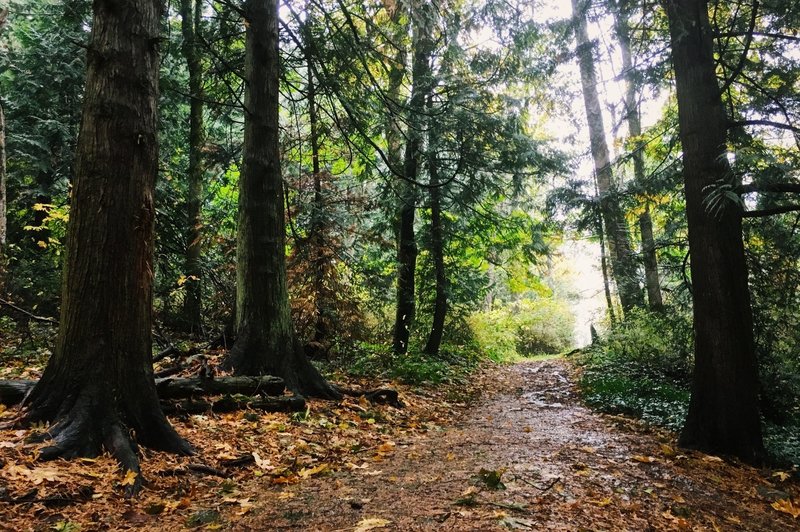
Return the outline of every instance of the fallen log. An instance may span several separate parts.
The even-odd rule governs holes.
[[[188,378],[174,378],[156,379],[156,388],[160,399],[169,399],[184,398],[199,395],[215,395],[230,394],[253,395],[281,395],[286,387],[282,378],[271,376],[252,377],[244,376],[230,376],[232,377],[209,378],[198,377]]]
[[[168,377],[155,380],[157,392],[161,399],[181,399],[194,396],[211,395],[238,394],[250,396],[257,395],[265,395],[276,396],[282,394],[285,388],[285,383],[281,378],[272,376],[253,377],[241,376],[231,376],[231,377],[209,378],[196,377],[192,378],[178,378]],[[38,382],[33,380],[0,380],[0,404],[8,406],[20,403],[28,392]]]
[[[238,410],[251,409],[269,412],[297,412],[305,410],[305,400],[299,396],[284,396],[246,397],[242,396],[234,397],[229,395],[212,402],[206,401],[199,401],[191,399],[179,402],[171,401],[162,401],[162,409],[166,415],[186,415],[203,414],[211,412],[216,413],[224,413]]]
[[[37,381],[29,380],[0,380],[0,404],[8,406],[21,402],[29,391]]]

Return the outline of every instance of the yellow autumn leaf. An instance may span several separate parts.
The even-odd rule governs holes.
[[[661,450],[665,457],[671,458],[675,457],[677,453],[676,452],[674,448],[669,445],[665,444],[661,444]]]
[[[774,502],[770,505],[777,511],[791,515],[796,519],[796,518],[800,517],[800,508],[794,506],[791,500],[787,499],[781,499]]]
[[[386,454],[394,452],[395,444],[394,442],[387,442],[377,447],[377,452],[382,454]]]
[[[354,529],[353,532],[365,532],[376,529],[383,528],[387,527],[392,522],[386,519],[378,518],[367,518],[360,521]]]
[[[600,507],[604,507],[609,505],[613,503],[612,498],[609,497],[605,498],[594,501],[594,505],[595,504]]]
[[[318,474],[325,471],[330,468],[328,463],[322,463],[312,468],[305,468],[298,472],[300,477],[305,478]]]
[[[633,455],[631,459],[638,462],[647,464],[655,462],[657,460],[653,457],[649,456],[637,455]]]
[[[778,472],[773,473],[772,477],[774,477],[778,478],[780,482],[783,482],[789,479],[791,475],[789,473],[781,471],[776,471]]]
[[[49,245],[45,242],[40,240],[40,241],[37,242],[37,245],[41,248],[47,248],[48,246]]]
[[[132,470],[128,470],[125,475],[125,476],[121,482],[121,486],[131,486],[135,484],[138,473]]]

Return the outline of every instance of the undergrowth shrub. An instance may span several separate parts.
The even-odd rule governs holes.
[[[373,377],[395,379],[408,384],[437,384],[462,382],[478,365],[482,357],[475,343],[467,343],[463,345],[443,345],[438,355],[426,355],[413,344],[407,354],[395,356],[388,345],[361,342],[355,345],[330,365],[332,371],[360,377]]]
[[[616,324],[592,345],[584,349],[577,361],[583,368],[581,386],[586,403],[603,411],[636,416],[652,423],[675,429],[682,427],[688,406],[690,381],[693,362],[693,347],[691,314],[685,310],[671,308],[662,313],[635,309],[628,312],[624,321]]]
[[[479,348],[495,361],[509,361],[521,357],[559,353],[569,348],[573,341],[574,317],[565,302],[553,299],[526,299],[500,306],[492,311],[474,313],[467,319]]]

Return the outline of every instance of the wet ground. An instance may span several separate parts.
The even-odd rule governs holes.
[[[454,426],[396,443],[396,452],[364,467],[309,479],[300,484],[266,490],[249,515],[235,526],[237,530],[538,530],[800,530],[795,519],[769,505],[780,498],[797,496],[798,487],[769,472],[729,463],[716,457],[677,450],[672,434],[654,430],[630,420],[595,413],[579,404],[574,384],[574,369],[564,360],[552,359],[496,369],[487,381],[484,398],[462,412]]]

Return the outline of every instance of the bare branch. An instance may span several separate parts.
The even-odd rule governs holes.
[[[771,127],[791,131],[794,133],[800,133],[800,128],[790,124],[768,120],[745,120],[741,121],[733,121],[729,122],[728,127],[729,129],[739,127],[757,125]]]
[[[719,91],[719,94],[724,94],[725,92],[740,74],[745,66],[748,53],[751,45],[756,22],[759,5],[757,0],[755,0],[751,9],[751,17],[748,31],[745,35],[745,40],[744,47],[740,56],[738,63]]]
[[[14,311],[19,313],[35,321],[49,323],[54,325],[58,325],[58,321],[52,318],[48,317],[39,316],[32,313],[4,299],[0,299],[0,305],[6,306]]]
[[[750,211],[746,211],[742,213],[743,218],[757,218],[792,212],[796,211],[800,211],[800,205],[787,205],[768,209],[756,210]]]
[[[728,32],[718,33],[713,36],[716,38],[722,38],[741,37],[747,34],[758,37],[763,37],[782,40],[787,40],[796,42],[800,42],[800,36],[791,35],[779,33],[757,32],[752,31],[748,32]]]
[[[775,183],[763,184],[751,183],[749,184],[743,185],[736,188],[736,192],[740,194],[769,192],[780,193],[800,193],[800,183]]]

